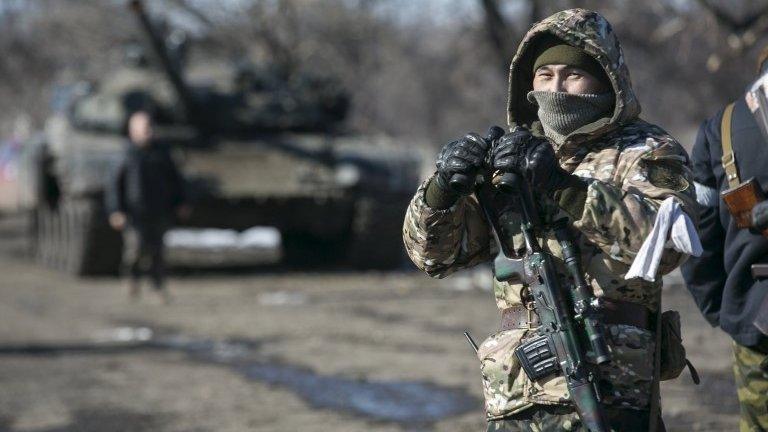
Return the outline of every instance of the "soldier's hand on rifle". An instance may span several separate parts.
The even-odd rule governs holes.
[[[511,172],[522,174],[534,190],[547,194],[559,189],[566,183],[570,175],[559,166],[554,150],[551,145],[546,139],[534,136],[531,132],[525,129],[518,129],[513,132],[507,134],[502,137],[492,151],[491,157],[493,169],[503,172]]]
[[[490,145],[486,140],[476,133],[470,133],[461,139],[451,142],[444,146],[439,155],[436,163],[437,169],[437,185],[445,191],[462,195],[466,195],[472,192],[472,186],[479,171],[484,165]]]

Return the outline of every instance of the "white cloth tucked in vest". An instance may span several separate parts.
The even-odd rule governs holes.
[[[653,228],[644,242],[624,279],[640,278],[651,282],[655,280],[660,261],[665,247],[671,247],[680,252],[694,256],[700,256],[703,251],[699,237],[695,227],[688,215],[683,211],[679,202],[671,196],[663,201],[657,213]]]

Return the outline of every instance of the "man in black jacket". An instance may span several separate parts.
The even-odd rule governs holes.
[[[140,277],[149,274],[154,287],[167,304],[170,300],[170,294],[164,284],[163,245],[163,236],[173,222],[175,216],[186,217],[190,209],[185,203],[183,181],[167,148],[156,141],[153,136],[153,122],[149,111],[137,111],[129,117],[127,130],[129,140],[124,157],[117,170],[106,196],[110,225],[115,229],[123,232],[124,244],[123,259],[124,271],[129,277],[129,293],[134,300],[140,293]]]
[[[735,373],[741,410],[740,431],[768,431],[768,337],[760,332],[753,323],[762,302],[768,291],[768,279],[754,276],[751,271],[752,264],[768,263],[768,239],[755,230],[739,228],[720,194],[728,189],[736,182],[755,178],[763,190],[768,189],[768,144],[743,96],[702,124],[692,151],[695,185],[700,206],[700,236],[704,252],[700,257],[691,257],[682,267],[684,279],[697,304],[707,320],[714,326],[719,326],[734,339]],[[765,54],[760,60],[761,73],[767,72],[768,64]],[[735,156],[735,172],[728,160],[730,152]],[[729,136],[732,152],[728,151]]]

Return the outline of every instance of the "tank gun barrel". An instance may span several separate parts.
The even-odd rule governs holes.
[[[162,68],[169,80],[182,106],[184,115],[186,120],[195,122],[198,110],[196,103],[189,88],[176,64],[171,60],[165,43],[159,32],[153,25],[142,0],[130,0],[129,5],[130,9],[136,16],[143,31],[145,32],[150,44],[158,59]]]

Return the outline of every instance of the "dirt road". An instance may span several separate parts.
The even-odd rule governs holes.
[[[461,334],[467,329],[478,339],[494,330],[498,320],[491,293],[474,287],[470,276],[437,282],[417,273],[293,273],[266,271],[243,274],[210,274],[172,277],[175,303],[161,307],[149,293],[137,305],[129,302],[116,279],[76,280],[31,266],[5,254],[0,262],[0,431],[50,432],[69,431],[484,431],[478,363]],[[672,281],[665,293],[666,307],[681,310],[689,356],[701,372],[702,386],[694,386],[687,374],[663,387],[665,417],[670,431],[735,431],[737,408],[731,374],[728,338],[705,324],[681,286]]]

